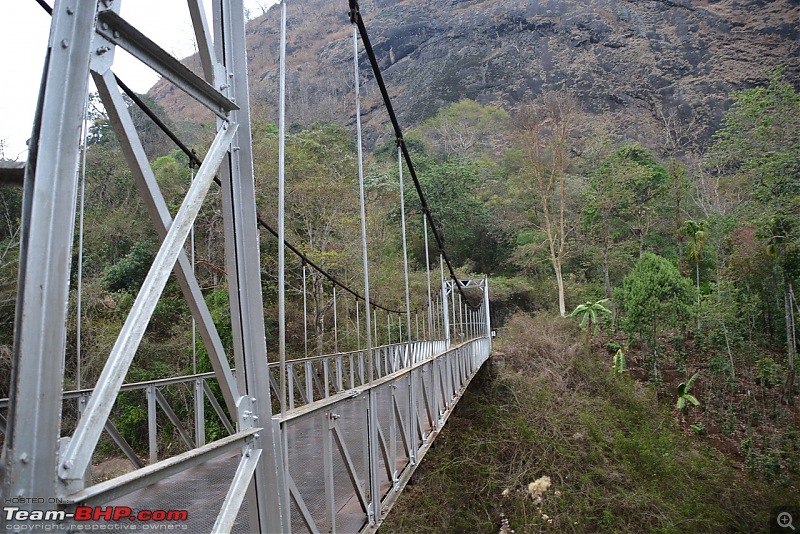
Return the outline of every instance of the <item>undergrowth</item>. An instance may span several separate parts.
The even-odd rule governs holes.
[[[452,417],[380,530],[385,533],[454,532],[751,532],[766,531],[775,505],[798,502],[797,482],[777,488],[739,468],[726,456],[680,430],[673,412],[659,402],[653,389],[626,376],[614,376],[608,362],[589,352],[574,325],[562,320],[518,315],[511,320],[505,339],[496,345],[492,376],[479,376],[460,401]]]

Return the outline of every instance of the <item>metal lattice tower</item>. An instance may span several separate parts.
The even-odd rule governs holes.
[[[174,270],[207,347],[230,413],[239,419],[235,442],[245,450],[230,494],[232,507],[237,509],[247,487],[253,527],[261,531],[285,530],[279,507],[279,456],[275,454],[267,372],[254,189],[243,6],[241,0],[214,0],[214,42],[200,1],[188,1],[205,78],[198,77],[119,16],[120,0],[56,2],[25,182],[19,294],[16,318],[11,401],[4,453],[4,495],[61,498],[83,491],[91,456],[120,387],[170,272]],[[163,242],[73,436],[59,440],[65,345],[65,325],[77,182],[79,135],[89,72],[95,82],[136,182]],[[217,135],[174,221],[159,190],[111,68],[116,47],[122,47],[217,115]],[[234,332],[234,358],[239,371],[234,379],[218,335],[182,247],[216,173],[222,182],[227,264]]]

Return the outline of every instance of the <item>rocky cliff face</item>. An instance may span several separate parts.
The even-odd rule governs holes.
[[[435,114],[441,107],[468,97],[483,103],[496,103],[510,110],[546,90],[567,88],[577,95],[586,111],[609,127],[661,149],[666,154],[706,143],[730,103],[729,92],[763,82],[772,68],[785,65],[790,78],[800,83],[800,0],[667,0],[645,1],[613,0],[363,0],[361,10],[402,125],[409,127]],[[304,123],[319,119],[352,122],[353,104],[352,30],[347,17],[347,1],[299,0],[289,3],[288,120]],[[263,102],[267,115],[273,116],[277,95],[278,7],[248,23],[251,89],[255,103]],[[366,83],[362,107],[371,142],[388,138],[387,119],[365,55],[360,60],[362,83]],[[150,91],[175,118],[182,112],[199,119],[198,111],[181,93],[162,81]]]

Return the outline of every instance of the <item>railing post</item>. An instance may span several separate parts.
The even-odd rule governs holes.
[[[305,380],[306,394],[308,402],[310,403],[314,401],[313,388],[313,366],[311,361],[305,361]]]
[[[391,464],[387,469],[391,474],[390,486],[394,487],[398,481],[397,470],[397,418],[395,412],[397,382],[393,381],[389,386],[391,392],[389,410],[390,423],[389,428],[389,460]]]
[[[146,394],[148,410],[148,434],[149,456],[149,461],[151,465],[158,461],[157,454],[157,430],[156,419],[157,415],[156,410],[156,406],[155,385],[147,385]]]
[[[337,393],[343,390],[343,355],[337,353],[336,360],[336,383]]]
[[[419,425],[417,392],[418,390],[419,368],[411,370],[409,374],[409,389],[408,393],[409,401],[409,420],[408,431],[409,435],[407,436],[409,444],[409,463],[416,466],[417,460]]]
[[[290,410],[294,409],[295,405],[294,398],[294,366],[291,362],[287,362],[287,385],[288,405]]]
[[[324,393],[325,398],[329,397],[329,383],[330,379],[329,364],[329,359],[327,356],[323,358],[323,371]]]
[[[438,380],[440,359],[433,359],[431,362],[431,393],[432,411],[436,421],[433,421],[433,431],[437,430],[439,427],[438,423],[441,412],[439,399],[440,395],[441,387]]]
[[[334,489],[333,452],[333,433],[336,419],[338,416],[332,412],[327,412],[324,425],[323,444],[323,472],[326,517],[329,525],[329,532],[336,533],[336,515]]]
[[[195,378],[194,383],[195,417],[195,442],[198,447],[205,445],[205,424],[204,403],[203,378]]]

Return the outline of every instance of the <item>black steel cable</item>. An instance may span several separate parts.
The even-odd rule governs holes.
[[[368,35],[366,27],[360,13],[360,8],[357,0],[349,0],[350,10],[349,14],[351,23],[356,24],[360,34],[387,111],[393,126],[397,143],[401,150],[421,203],[422,209],[430,225],[438,246],[450,273],[465,301],[472,307],[471,301],[464,292],[462,283],[457,276],[444,247],[444,243],[437,229],[430,209],[415,170],[408,150],[403,138],[403,134],[391,102],[384,80]]]
[[[345,285],[311,260],[289,242],[284,239],[284,245],[307,264],[316,270],[331,282],[345,291],[349,293],[358,299],[364,301],[364,297],[354,290]],[[278,233],[263,220],[260,215],[257,215],[258,223],[265,229],[278,239]],[[374,307],[390,313],[402,314],[405,311],[390,309],[375,303],[374,301],[370,300],[370,304]],[[413,311],[420,311],[419,308]]]
[[[190,150],[152,110],[148,107],[144,101],[119,78],[115,75],[116,82],[123,91],[156,125],[160,130],[166,134],[189,159],[190,163],[199,167],[202,163],[202,159],[198,157],[194,151]],[[366,300],[362,295],[344,284],[318,265],[288,241],[284,239],[284,246],[288,248],[304,262],[316,270],[332,283],[362,301]],[[264,221],[261,216],[257,213],[257,223],[277,238],[279,234]],[[374,307],[390,313],[402,314],[406,312],[387,308],[370,300],[370,304]],[[53,9],[43,0],[35,0],[48,14],[52,16]],[[218,186],[222,185],[220,180],[216,175],[213,180]],[[420,311],[419,308],[412,311]]]
[[[35,0],[48,14],[52,16],[53,12],[53,9],[43,0]]]

